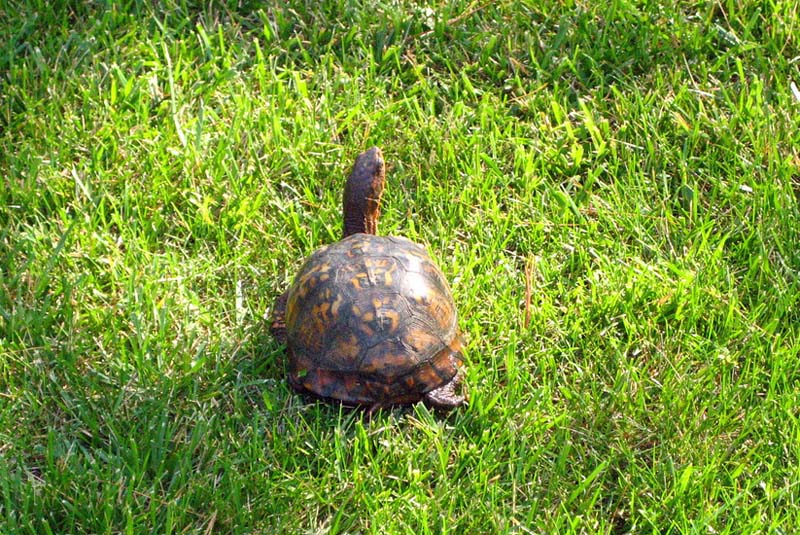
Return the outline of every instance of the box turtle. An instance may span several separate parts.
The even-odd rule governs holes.
[[[343,205],[344,235],[342,240],[317,250],[305,260],[288,291],[278,298],[273,311],[272,332],[279,341],[286,343],[288,355],[288,382],[297,391],[350,405],[363,405],[375,409],[382,406],[412,403],[422,400],[434,408],[451,409],[465,402],[460,392],[463,375],[462,339],[458,330],[456,309],[447,280],[423,247],[405,238],[376,236],[385,176],[385,165],[380,148],[374,147],[359,155],[345,186]]]

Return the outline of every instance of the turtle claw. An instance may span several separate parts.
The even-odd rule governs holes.
[[[379,402],[375,403],[368,408],[365,414],[365,422],[370,422],[374,416],[378,413],[385,407],[384,403]]]

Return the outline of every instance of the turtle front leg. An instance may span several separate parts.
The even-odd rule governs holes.
[[[272,310],[270,331],[275,339],[280,343],[285,344],[287,341],[287,333],[285,321],[286,304],[288,297],[288,291],[280,295],[276,300]]]
[[[459,369],[458,373],[448,382],[441,386],[425,394],[423,401],[428,405],[434,408],[446,411],[451,410],[461,405],[466,401],[466,397],[458,392],[461,390],[464,376],[463,371]]]

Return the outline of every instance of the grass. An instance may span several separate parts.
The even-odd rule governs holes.
[[[799,328],[800,264],[800,105],[789,84],[800,83],[800,8],[791,1],[552,2],[455,0],[445,3],[327,1],[260,4],[244,2],[55,2],[6,0],[0,4],[0,424],[0,533],[622,533],[789,534],[800,528]],[[300,399],[286,387],[282,349],[269,335],[265,316],[305,255],[340,236],[340,187],[356,153],[373,144],[382,146],[390,166],[381,232],[407,236],[427,246],[451,281],[468,345],[470,405],[444,417],[419,406],[382,412],[368,422],[352,411]]]

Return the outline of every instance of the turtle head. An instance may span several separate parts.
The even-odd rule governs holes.
[[[378,221],[380,213],[380,204],[385,182],[385,164],[381,150],[377,147],[372,147],[358,156],[352,171],[347,180],[344,191],[343,204],[344,237],[357,233],[376,234]]]

